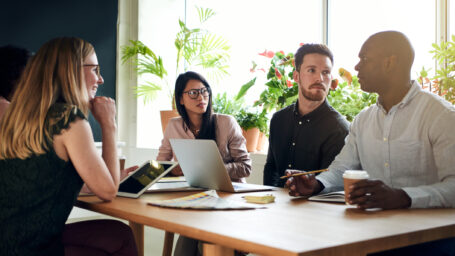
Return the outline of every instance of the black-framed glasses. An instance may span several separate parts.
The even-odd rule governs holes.
[[[211,93],[210,88],[204,87],[205,88],[196,89],[192,89],[182,92],[188,94],[188,96],[192,99],[197,99],[199,96],[199,94],[203,96],[204,97],[208,97],[210,94]]]
[[[98,77],[99,77],[101,76],[100,71],[100,65],[98,64],[84,64],[83,66],[91,67],[95,67],[95,71]]]

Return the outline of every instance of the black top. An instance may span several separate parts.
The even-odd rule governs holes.
[[[51,150],[41,155],[33,155],[26,159],[10,159],[0,160],[0,255],[63,255],[64,253],[61,237],[64,226],[83,183],[71,161],[66,162],[58,157],[51,146]],[[79,118],[85,118],[81,111],[74,106],[56,104],[48,112],[45,128],[53,135],[61,133],[62,129],[68,128],[70,123]]]
[[[269,146],[267,160],[264,169],[264,174],[263,179],[264,185],[283,187],[286,180],[279,177],[283,176],[286,169],[292,169],[309,171],[327,168],[344,145],[344,140],[348,133],[349,124],[344,117],[330,106],[327,100],[313,111],[303,116],[299,115],[297,102],[275,113],[272,118],[270,125]]]

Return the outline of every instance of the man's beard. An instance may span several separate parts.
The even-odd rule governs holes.
[[[307,90],[301,87],[302,89],[302,96],[306,99],[310,101],[320,101],[324,100],[324,99],[326,95],[324,94],[322,94],[318,91],[314,92],[314,93],[309,90]],[[310,87],[311,89],[311,86]]]

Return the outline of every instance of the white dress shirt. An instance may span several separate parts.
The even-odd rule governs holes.
[[[394,188],[401,188],[408,194],[412,201],[411,208],[450,207],[455,207],[455,110],[454,106],[434,94],[422,90],[418,83],[414,81],[405,97],[387,113],[379,102],[362,111],[355,119],[351,125],[349,134],[346,139],[346,144],[330,166],[328,172],[322,173],[317,177],[326,188],[326,191],[336,190],[343,186],[342,173],[349,169],[355,170],[359,169],[367,171],[372,179],[380,179],[387,185]]]

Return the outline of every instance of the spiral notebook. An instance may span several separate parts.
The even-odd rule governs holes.
[[[308,198],[308,200],[312,201],[331,202],[336,202],[343,203],[345,202],[345,198],[344,191],[337,191],[333,192],[315,195]]]

